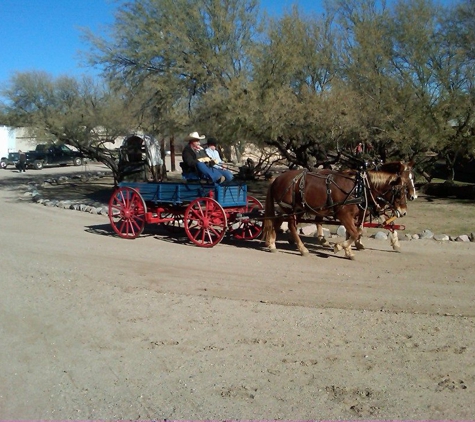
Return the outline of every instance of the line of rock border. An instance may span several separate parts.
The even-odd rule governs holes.
[[[43,197],[38,188],[69,183],[72,181],[79,181],[83,183],[90,181],[97,180],[106,177],[109,173],[102,171],[95,172],[82,173],[79,175],[74,175],[70,177],[66,176],[61,176],[57,178],[49,178],[40,183],[32,181],[28,183],[28,190],[24,193],[24,197],[31,197],[31,200],[35,203],[49,207],[58,207],[58,208],[74,210],[94,214],[108,216],[108,204],[95,201],[85,201],[84,199],[76,200],[69,200],[47,199]]]

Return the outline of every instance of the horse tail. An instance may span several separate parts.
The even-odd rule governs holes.
[[[272,189],[273,183],[271,183],[268,188],[268,191],[266,196],[265,209],[263,231],[263,239],[267,245],[271,238],[274,230],[274,224],[275,214],[274,199],[272,193]]]

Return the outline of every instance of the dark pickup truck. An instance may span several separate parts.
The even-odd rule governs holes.
[[[17,152],[10,152],[7,157],[2,157],[0,163],[0,168],[5,169],[10,165],[15,167],[19,159],[19,153]]]
[[[84,156],[80,152],[71,150],[70,148],[65,145],[51,145],[39,144],[34,151],[28,151],[26,154],[27,161],[26,162],[27,166],[37,169],[42,169],[43,167],[73,165],[80,166],[84,160]]]

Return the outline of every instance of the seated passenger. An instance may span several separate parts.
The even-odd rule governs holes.
[[[183,162],[183,170],[185,173],[192,172],[196,172],[209,179],[214,182],[221,183],[225,181],[231,181],[233,177],[232,173],[227,170],[215,167],[215,163],[206,153],[200,144],[200,140],[205,139],[204,135],[200,136],[197,132],[191,132],[185,139],[189,143],[183,150],[182,156]]]
[[[214,167],[221,169],[227,169],[225,162],[221,159],[220,154],[217,148],[217,141],[213,138],[209,138],[207,141],[207,147],[205,150],[206,154],[213,160],[215,164]]]

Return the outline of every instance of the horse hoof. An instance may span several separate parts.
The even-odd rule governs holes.
[[[301,254],[303,257],[309,256],[309,252],[307,249],[306,251],[302,251]]]
[[[320,236],[318,237],[317,238],[317,244],[321,245],[322,246],[326,245],[328,243],[326,238],[321,236]]]
[[[351,255],[347,257],[349,258],[349,259],[353,261],[354,259],[355,261],[355,255]]]
[[[337,244],[335,244],[334,249],[334,253],[336,253],[342,250],[342,246]]]
[[[277,249],[275,248],[273,248],[268,250],[272,253],[277,253]]]
[[[356,249],[359,250],[365,250],[365,246],[361,244],[357,245],[356,244]]]
[[[400,253],[401,251],[401,247],[397,246],[393,247],[393,250],[396,252]]]

